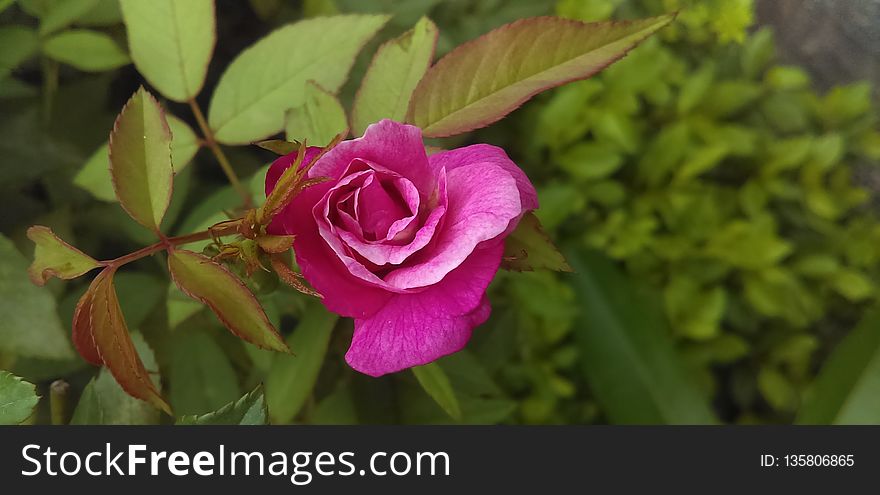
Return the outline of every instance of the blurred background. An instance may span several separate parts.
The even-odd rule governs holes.
[[[438,55],[497,26],[524,17],[553,14],[587,21],[641,17],[682,9],[675,23],[596,77],[540,95],[500,123],[443,145],[490,142],[504,147],[539,188],[541,222],[569,258],[576,273],[500,273],[490,291],[494,314],[464,351],[439,362],[450,378],[466,423],[565,424],[602,423],[880,423],[880,320],[872,310],[878,298],[880,154],[875,84],[880,76],[880,1],[876,0],[250,0],[217,0],[218,42],[200,102],[206,109],[212,89],[225,67],[241,50],[280,25],[306,17],[351,12],[393,13],[391,24],[362,53],[340,98],[349,103],[376,46],[428,15],[441,27]],[[117,0],[100,0],[79,16],[58,23],[46,17],[62,0],[0,0],[0,227],[0,341],[0,366],[38,384],[41,391],[59,377],[71,383],[71,402],[95,393],[107,408],[102,422],[145,423],[159,421],[157,413],[125,396],[105,371],[98,373],[73,354],[68,335],[74,306],[89,278],[34,288],[24,272],[34,249],[23,233],[30,224],[43,224],[96,259],[110,259],[152,242],[150,234],[126,219],[99,173],[106,168],[106,140],[116,114],[143,80],[129,60]],[[373,380],[348,369],[342,358],[351,336],[351,322],[339,323],[312,386],[289,356],[273,356],[233,338],[210,315],[170,288],[162,258],[139,260],[116,278],[122,306],[148,367],[161,375],[164,392],[179,415],[214,411],[264,381],[273,423],[452,423],[408,372]],[[193,139],[190,162],[175,179],[175,199],[165,219],[171,233],[186,233],[215,223],[238,200],[214,160]],[[267,279],[252,282],[268,312],[286,335],[294,331],[314,302]],[[260,170],[273,156],[259,148],[227,148],[237,173],[261,189]],[[187,106],[164,101],[170,113],[196,128]],[[49,421],[45,403],[33,422]]]

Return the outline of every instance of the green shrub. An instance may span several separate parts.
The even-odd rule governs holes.
[[[773,34],[768,27],[746,35],[753,16],[750,0],[717,0],[691,3],[675,25],[593,79],[562,87],[546,100],[520,113],[522,133],[517,142],[525,164],[540,164],[528,172],[540,182],[541,219],[560,242],[598,250],[621,263],[633,278],[661,292],[665,315],[689,365],[728,421],[790,421],[818,364],[830,348],[877,297],[880,225],[868,191],[857,182],[880,160],[880,137],[868,83],[839,86],[824,94],[816,93],[804,68],[776,64]],[[584,421],[596,414],[574,372],[570,328],[573,320],[571,292],[560,276],[536,275],[509,281],[508,295],[524,306],[514,309],[527,329],[521,349],[522,364],[508,367],[508,383],[527,397],[521,412],[526,421]],[[642,1],[562,0],[557,13],[587,20],[619,16],[652,14],[688,6],[679,1]]]

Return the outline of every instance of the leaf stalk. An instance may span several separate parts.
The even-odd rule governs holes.
[[[229,181],[233,187],[242,198],[245,209],[249,209],[253,207],[251,195],[238,178],[228,159],[217,142],[212,130],[209,127],[202,111],[194,99],[190,99],[188,102],[191,109],[204,136],[204,141],[211,150]]]

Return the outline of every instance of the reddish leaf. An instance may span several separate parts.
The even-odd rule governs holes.
[[[413,93],[407,120],[422,128],[426,137],[446,137],[486,126],[502,118],[536,94],[568,82],[589,77],[621,58],[630,50],[673,19],[672,14],[653,18],[631,21],[588,23],[553,17],[541,17],[521,20],[501,27],[455,49],[428,70]]]
[[[283,352],[290,352],[283,339],[271,323],[257,299],[240,279],[223,266],[200,254],[188,250],[175,249],[169,252],[168,261],[169,269],[173,280],[184,293],[210,307],[224,325],[235,335],[261,348]]]
[[[93,293],[90,308],[91,331],[96,347],[101,359],[124,390],[134,397],[146,401],[171,415],[171,409],[154,385],[133,344],[118,301],[113,281],[116,268],[110,267],[100,273],[93,283]]]
[[[91,329],[91,311],[96,283],[101,279],[100,275],[93,280],[88,289],[79,300],[75,309],[72,324],[72,339],[74,346],[80,355],[88,362],[97,366],[101,366],[103,362],[97,349],[94,340]]]
[[[276,273],[283,282],[304,294],[320,298],[324,297],[320,293],[309,287],[304,283],[302,275],[294,271],[281,256],[270,256],[270,262]]]

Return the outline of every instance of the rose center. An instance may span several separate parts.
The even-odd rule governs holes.
[[[357,207],[357,217],[366,240],[374,241],[384,239],[388,236],[389,230],[394,223],[413,214],[403,197],[399,188],[399,182],[406,179],[389,177],[382,174],[374,174],[375,179],[360,188],[359,201]]]
[[[370,243],[406,243],[411,241],[418,228],[418,216],[420,205],[419,195],[413,184],[407,179],[386,171],[367,169],[356,173],[343,180],[345,184],[334,193],[331,202],[335,206],[328,211],[332,223],[359,237],[364,241]]]

